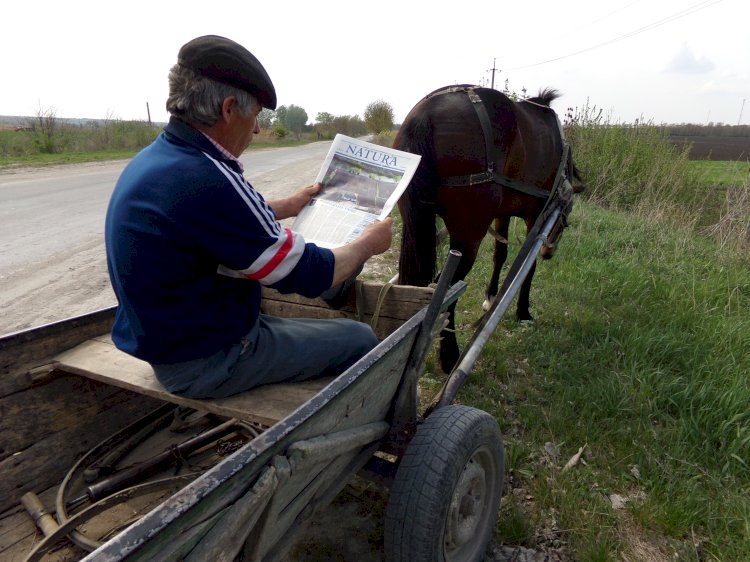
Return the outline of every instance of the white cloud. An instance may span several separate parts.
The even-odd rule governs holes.
[[[666,71],[684,74],[702,74],[710,72],[715,68],[714,63],[704,56],[697,57],[686,42],[677,54],[667,66]]]

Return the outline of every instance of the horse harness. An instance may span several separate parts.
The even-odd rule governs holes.
[[[499,173],[495,168],[495,163],[498,158],[498,150],[493,141],[492,125],[488,114],[483,102],[477,93],[478,86],[457,86],[445,88],[433,93],[432,95],[461,92],[466,93],[475,110],[481,126],[485,143],[487,170],[477,173],[442,178],[444,187],[459,187],[491,182],[524,194],[546,201],[545,206],[540,214],[540,218],[546,215],[546,211],[556,195],[567,201],[572,200],[573,190],[567,175],[567,170],[572,169],[572,157],[569,144],[565,140],[559,118],[557,121],[563,146],[560,162],[553,185],[550,191],[522,182]],[[507,244],[507,240],[502,239],[491,227],[489,232],[499,241]],[[561,216],[563,229],[567,225],[566,211]]]
[[[457,86],[443,89],[433,93],[432,95],[461,92],[466,93],[470,100],[480,122],[485,142],[487,169],[483,172],[443,178],[442,186],[451,187],[458,187],[491,182],[540,199],[551,199],[560,188],[562,183],[568,181],[566,171],[571,165],[571,157],[569,145],[564,139],[561,126],[558,119],[558,123],[563,144],[563,151],[553,187],[550,191],[522,182],[499,173],[495,168],[495,163],[498,158],[498,150],[493,141],[492,125],[488,114],[483,102],[476,92],[479,86]]]

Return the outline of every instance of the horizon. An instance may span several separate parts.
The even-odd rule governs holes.
[[[248,48],[262,63],[274,82],[280,105],[303,107],[311,123],[319,113],[362,116],[368,104],[379,99],[392,105],[396,122],[402,122],[411,108],[428,93],[443,86],[467,83],[488,86],[531,95],[548,86],[563,94],[552,106],[561,117],[571,108],[595,107],[613,122],[651,121],[658,124],[750,124],[750,70],[745,59],[750,47],[746,24],[750,17],[750,4],[741,0],[662,0],[653,3],[642,0],[579,0],[505,4],[484,0],[475,1],[471,10],[457,10],[453,2],[435,0],[429,4],[382,0],[375,11],[370,5],[331,0],[313,5],[282,0],[273,7],[294,17],[259,19],[256,6],[235,5],[232,18],[190,0],[157,3],[136,0],[108,15],[79,0],[63,3],[41,0],[35,3],[11,3],[3,13],[9,24],[0,37],[0,50],[15,55],[3,57],[0,67],[7,82],[0,100],[0,114],[24,116],[52,106],[58,116],[71,119],[148,120],[147,103],[152,121],[166,122],[167,75],[182,44],[199,35],[216,34],[231,38]],[[34,22],[33,38],[21,22]],[[116,16],[117,26],[105,25]],[[166,25],[177,17],[180,25]]]

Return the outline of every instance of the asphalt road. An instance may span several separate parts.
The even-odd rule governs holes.
[[[116,301],[109,285],[103,241],[104,218],[109,198],[118,176],[128,161],[110,162],[0,171],[0,335],[56,321],[113,305]],[[299,147],[248,151],[242,156],[247,178],[268,200],[284,196],[300,187],[313,183],[331,142],[317,142]]]

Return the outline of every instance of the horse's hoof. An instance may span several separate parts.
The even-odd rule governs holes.
[[[528,310],[524,311],[517,311],[516,316],[517,320],[521,323],[533,323],[535,320]]]
[[[485,299],[482,305],[482,309],[486,312],[490,310],[494,300],[486,299]]]

